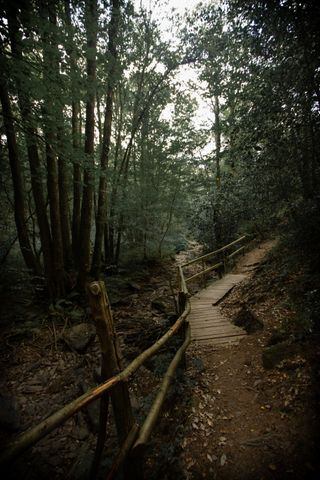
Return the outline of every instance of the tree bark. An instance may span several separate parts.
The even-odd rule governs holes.
[[[34,275],[41,275],[41,268],[33,251],[31,246],[27,224],[25,189],[24,180],[22,174],[22,170],[19,158],[18,148],[16,138],[10,101],[5,80],[1,73],[0,82],[0,93],[2,108],[5,129],[6,133],[9,156],[10,167],[12,176],[14,199],[14,210],[15,220],[21,252],[25,261],[27,267]],[[3,62],[1,61],[2,67]]]
[[[104,231],[106,222],[107,206],[107,171],[111,139],[113,108],[114,89],[116,80],[117,58],[117,37],[120,13],[120,0],[112,0],[112,10],[109,28],[109,41],[108,48],[110,57],[109,64],[109,74],[107,92],[106,99],[107,97],[104,122],[103,142],[100,163],[100,177],[99,186],[98,209],[96,224],[96,232],[92,266],[92,273],[96,276],[100,274],[103,241]]]
[[[64,133],[61,128],[58,128],[58,145],[59,149],[58,162],[58,176],[59,198],[61,229],[63,247],[64,261],[65,268],[69,271],[73,263],[72,255],[71,234],[70,214],[69,203],[69,178],[67,165],[64,150]]]
[[[71,76],[72,120],[71,118],[72,135],[73,157],[73,196],[72,219],[72,248],[74,265],[77,267],[80,253],[79,250],[81,213],[82,177],[82,173],[81,164],[79,160],[81,128],[80,123],[80,109],[79,90],[75,75],[78,70],[76,50],[74,43],[73,27],[71,17],[71,9],[70,0],[65,0],[65,11],[66,23],[68,31],[68,37],[66,50],[69,57]]]
[[[65,295],[65,280],[64,247],[62,233],[61,213],[60,204],[59,180],[57,150],[58,144],[58,130],[63,127],[58,123],[62,121],[61,116],[61,106],[57,97],[57,87],[59,84],[59,55],[55,30],[56,24],[56,8],[54,3],[42,2],[40,8],[40,12],[44,26],[44,30],[42,35],[43,49],[43,75],[46,87],[44,106],[44,130],[46,142],[47,184],[49,203],[50,219],[52,239],[53,264],[55,288],[55,298]]]
[[[221,136],[220,113],[220,106],[219,97],[216,93],[214,96],[214,107],[215,123],[214,127],[215,147],[215,189],[214,214],[214,226],[216,246],[220,247],[222,244],[222,230],[220,208],[220,200],[221,178],[220,164],[221,148]]]
[[[87,43],[88,52],[87,59],[87,94],[86,113],[85,136],[85,146],[86,164],[84,172],[84,180],[80,228],[80,252],[79,267],[78,286],[83,291],[85,282],[90,269],[90,239],[92,218],[94,183],[94,142],[95,109],[96,73],[96,54],[97,32],[97,0],[86,0],[86,21]]]
[[[47,210],[42,181],[41,164],[37,143],[37,134],[32,115],[32,106],[30,101],[28,92],[24,91],[18,76],[16,81],[19,105],[21,116],[24,120],[25,127],[25,135],[27,146],[27,151],[30,168],[32,192],[34,200],[40,239],[43,255],[44,272],[50,296],[54,294],[54,285],[52,266],[51,239],[50,228],[47,215]],[[17,17],[16,5],[13,1],[8,7],[8,23],[10,40],[12,53],[22,66],[23,59],[22,54],[20,26]]]

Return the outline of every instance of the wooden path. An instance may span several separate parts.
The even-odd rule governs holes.
[[[201,344],[224,344],[238,341],[247,334],[244,330],[232,324],[231,321],[222,315],[217,304],[234,286],[244,280],[248,276],[243,274],[227,274],[221,279],[213,283],[199,292],[191,298],[191,312],[188,317],[188,321],[190,322],[192,339]]]

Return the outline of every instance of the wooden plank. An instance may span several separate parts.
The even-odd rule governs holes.
[[[207,335],[196,337],[194,338],[197,339],[202,340],[220,338],[226,338],[241,337],[246,336],[245,334],[241,335],[238,334],[240,333],[237,333],[233,334],[225,334],[227,335],[221,334],[216,334]]]
[[[191,324],[192,331],[198,332],[199,331],[205,331],[209,329],[212,330],[212,329],[219,330],[238,331],[242,332],[243,330],[239,327],[226,323],[215,324],[207,323],[206,325],[202,325],[198,326],[199,325],[194,326]]]
[[[228,274],[223,278],[216,281],[191,298],[191,312],[188,318],[191,328],[191,335],[194,340],[210,344],[234,342],[246,335],[245,331],[231,323],[229,319],[222,315],[218,307],[214,306],[213,303],[217,302],[225,296],[238,283],[247,277],[246,275]]]
[[[204,338],[231,337],[237,335],[245,335],[244,333],[237,331],[221,329],[221,330],[214,329],[212,330],[208,330],[201,332],[193,332],[191,328],[191,331],[193,338],[198,338],[202,339]]]
[[[205,328],[209,326],[216,326],[216,327],[224,325],[228,326],[231,325],[231,326],[233,325],[229,323],[231,322],[223,321],[215,321],[213,322],[209,320],[208,320],[201,322],[189,322],[192,327],[196,329]]]
[[[217,318],[207,317],[197,317],[188,321],[190,322],[188,323],[195,325],[200,325],[198,326],[204,325],[208,323],[217,324],[221,323],[228,324],[232,324],[228,319],[221,317]]]
[[[226,345],[234,343],[238,343],[239,341],[243,339],[244,336],[237,336],[233,337],[210,339],[206,339],[202,340],[198,339],[194,339],[195,342],[201,345],[213,345],[211,346],[218,345]]]
[[[224,326],[229,327],[235,329],[239,329],[243,331],[243,329],[227,321],[219,322],[213,322],[208,321],[201,323],[197,322],[191,323],[189,322],[193,329],[202,329],[210,327],[222,328],[220,327]]]
[[[213,322],[215,321],[224,320],[230,322],[228,323],[232,323],[226,317],[208,313],[209,314],[202,313],[197,314],[199,315],[193,315],[188,318],[188,321],[191,322],[195,321],[201,324],[202,320],[212,320]]]

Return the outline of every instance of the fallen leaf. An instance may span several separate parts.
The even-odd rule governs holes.
[[[222,454],[221,458],[220,459],[220,465],[223,466],[225,465],[227,458],[225,454]]]

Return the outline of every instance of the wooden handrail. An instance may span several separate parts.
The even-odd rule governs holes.
[[[188,294],[188,291],[186,283],[186,279],[185,279],[183,271],[182,266],[178,266],[179,278],[179,291],[183,293],[184,294]]]
[[[236,250],[226,257],[229,259],[233,258],[236,255],[245,249],[246,245],[245,245],[241,247]]]
[[[183,269],[188,266],[189,266],[198,262],[202,262],[203,266],[205,261],[216,256],[220,253],[224,253],[228,249],[249,237],[249,235],[245,234],[237,239],[222,247],[216,250],[209,253],[193,259],[179,266],[178,265],[179,279],[179,286],[181,290],[188,292],[186,284],[200,277],[205,275],[211,271],[225,267],[226,261],[234,257],[235,255],[244,250],[245,246],[246,245],[242,246],[230,254],[228,255],[223,254],[223,260],[207,268],[204,268],[199,272],[185,279]]]
[[[185,282],[188,282],[205,274],[222,266],[223,266],[223,262],[220,262],[216,264],[192,276],[185,279]]]
[[[109,379],[105,382],[91,389],[62,408],[44,420],[39,424],[18,436],[18,438],[5,450],[0,454],[0,465],[8,462],[33,445],[56,428],[62,424],[81,409],[100,397],[106,392],[122,381],[127,381],[131,375],[160,349],[181,327],[185,321],[190,311],[190,302],[187,301],[185,310],[180,316],[172,327],[158,340],[150,347],[133,360],[123,371]]]
[[[145,421],[140,430],[139,436],[135,443],[133,448],[133,452],[138,449],[143,448],[149,439],[150,435],[159,415],[160,411],[165,399],[166,395],[174,374],[185,352],[191,341],[191,331],[190,326],[191,325],[187,324],[186,335],[184,342],[175,355],[168,368],[166,373],[164,377],[156,398],[149,412]]]
[[[180,266],[183,268],[192,264],[196,263],[200,261],[206,260],[213,256],[217,255],[217,254],[222,252],[234,245],[234,244],[238,243],[248,237],[247,233],[241,237],[222,247],[216,250],[202,256],[198,257],[183,264]]]

